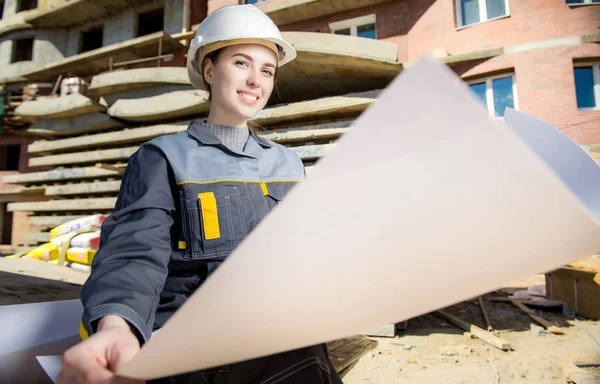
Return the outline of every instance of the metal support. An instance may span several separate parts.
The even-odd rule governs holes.
[[[113,56],[109,57],[109,72],[112,72],[113,70],[113,57],[111,57]]]

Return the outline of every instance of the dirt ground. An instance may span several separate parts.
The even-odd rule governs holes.
[[[577,317],[573,318],[567,317],[555,308],[551,310],[536,310],[537,314],[561,326],[565,334],[559,335],[550,333],[534,334],[530,327],[532,320],[523,312],[510,303],[484,300],[492,325],[501,338],[511,343],[513,350],[503,351],[492,346],[479,339],[472,338],[461,329],[432,313],[410,320],[406,331],[393,338],[371,338],[379,343],[377,349],[364,355],[344,378],[344,384],[375,383],[380,384],[401,383],[495,384],[500,383],[512,384],[529,383],[543,384],[566,383],[564,375],[555,363],[573,363],[600,364],[600,322]],[[451,307],[447,311],[485,329],[485,323],[477,300],[470,300]],[[543,276],[534,276],[510,287],[526,287],[543,282]],[[600,380],[600,367],[583,368]]]
[[[534,334],[530,328],[532,321],[526,314],[510,303],[484,300],[485,305],[495,329],[499,331],[499,337],[511,343],[513,351],[502,351],[476,338],[471,338],[461,329],[432,313],[411,319],[406,330],[394,338],[371,338],[379,343],[377,348],[363,356],[342,380],[347,384],[379,383],[450,383],[454,384],[521,383],[565,383],[564,376],[555,362],[600,364],[600,321],[566,317],[556,308],[549,310],[536,310],[537,314],[561,326],[565,334],[559,335],[548,333]],[[68,272],[58,281],[40,278],[45,267],[35,263],[23,263],[9,272],[0,272],[0,305],[72,299],[78,297],[81,283],[86,279],[84,274]],[[485,329],[485,323],[477,300],[470,300],[450,307],[447,311]],[[505,293],[543,283],[543,276],[538,275],[510,284],[511,288],[500,292]],[[584,368],[600,380],[600,367]],[[37,277],[26,276],[19,273],[30,273]],[[500,291],[489,295],[498,296]]]

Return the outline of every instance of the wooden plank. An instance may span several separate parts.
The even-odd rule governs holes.
[[[45,156],[43,157],[30,158],[28,163],[30,167],[54,166],[76,164],[89,164],[104,161],[127,160],[134,152],[138,150],[139,146],[130,147],[92,151]]]
[[[460,328],[470,333],[474,336],[499,349],[506,351],[512,349],[511,344],[504,340],[477,326],[466,321],[443,310],[438,310],[436,313],[443,318],[451,322]]]
[[[376,347],[379,344],[375,341],[359,335],[352,337],[333,341],[327,344],[330,359],[334,368],[338,372],[342,371],[358,360],[365,354]]]
[[[512,304],[524,312],[532,319],[541,325],[545,328],[550,332],[554,334],[565,334],[559,327],[555,326],[549,321],[541,317],[536,315],[533,311],[524,305],[524,304],[517,300],[511,300]]]
[[[86,281],[89,276],[89,273],[83,272],[42,261],[28,258],[21,258],[9,259],[0,257],[0,271],[9,273],[18,274],[51,280],[62,281],[74,284],[81,285]]]
[[[1,181],[4,183],[15,184],[24,184],[48,182],[57,181],[83,179],[96,178],[114,176],[118,175],[118,171],[102,169],[95,167],[84,167],[82,168],[76,168],[56,169],[51,171],[26,173],[15,175],[9,175],[2,177]]]
[[[50,233],[46,232],[38,232],[36,233],[28,233],[24,235],[24,239],[27,241],[41,243],[45,243],[50,241],[52,237]]]
[[[56,200],[41,202],[11,203],[7,205],[9,212],[23,211],[28,212],[48,212],[71,211],[91,211],[102,210],[106,211],[114,209],[117,197],[107,197],[105,198],[92,198],[84,199],[62,200]]]
[[[24,195],[25,194],[29,195],[38,194],[44,194],[45,188],[46,187],[18,187],[20,188],[0,189],[0,195],[7,195],[20,194]]]
[[[493,327],[490,320],[484,303],[481,296],[478,297],[478,302],[487,327],[487,331],[489,332],[493,332]]]
[[[569,309],[580,315],[593,319],[600,319],[600,272],[589,270],[564,267],[545,274],[546,280],[546,288],[547,296],[552,300],[558,300],[563,301],[568,304]]]
[[[28,220],[31,226],[48,227],[55,227],[65,223],[71,220],[77,219],[85,216],[83,215],[69,215],[61,216],[56,215],[52,216],[29,216]]]
[[[102,182],[83,183],[64,185],[46,187],[46,195],[52,196],[85,195],[89,195],[101,193],[108,193],[119,192],[121,181],[106,181]]]

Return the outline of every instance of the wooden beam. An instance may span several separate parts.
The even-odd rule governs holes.
[[[117,197],[108,197],[106,198],[95,198],[66,200],[55,200],[44,202],[12,203],[8,204],[8,211],[11,212],[21,211],[28,212],[48,212],[71,211],[90,211],[101,210],[106,211],[114,209]]]
[[[38,232],[36,233],[28,233],[24,235],[24,239],[27,241],[41,243],[45,243],[50,241],[52,237],[50,233],[48,232]]]
[[[85,167],[83,168],[78,168],[56,169],[51,171],[26,173],[17,175],[11,175],[5,176],[1,179],[3,183],[22,184],[26,184],[70,180],[108,177],[118,175],[118,172],[111,170],[107,170],[94,167]]]
[[[52,186],[46,187],[45,194],[51,196],[85,195],[89,195],[103,193],[114,193],[119,192],[121,183],[121,181],[102,181],[104,182],[82,183]]]
[[[127,160],[140,146],[136,146],[134,147],[130,147],[92,151],[54,155],[32,158],[29,161],[29,166],[31,167],[54,166],[76,164],[89,164],[104,161]]]
[[[436,313],[443,318],[447,320],[478,338],[499,349],[506,351],[512,349],[511,344],[504,340],[477,326],[466,321],[443,310],[438,310]]]
[[[554,334],[565,334],[559,327],[555,326],[549,321],[541,317],[536,315],[534,311],[525,306],[524,304],[517,300],[511,300],[512,304],[524,312],[532,319],[541,325],[550,332]]]
[[[84,217],[84,215],[69,215],[61,216],[55,215],[57,216],[29,216],[28,220],[31,226],[48,227],[55,227],[65,223],[72,220],[79,218]]]

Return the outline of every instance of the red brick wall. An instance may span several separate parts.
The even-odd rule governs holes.
[[[443,47],[452,55],[456,55],[486,49],[501,47],[562,37],[596,34],[600,32],[600,6],[568,7],[565,0],[509,0],[510,17],[471,26],[460,30],[456,30],[454,0],[438,0],[428,8],[410,30],[408,48],[408,60],[412,61],[425,52],[430,52],[433,48]],[[409,2],[415,6],[421,3],[429,4],[431,0],[417,0]]]
[[[600,143],[600,110],[588,111],[578,111],[577,106],[573,70],[573,58],[600,57],[600,44],[586,44],[585,45],[556,47],[529,51],[524,53],[503,55],[481,62],[467,63],[454,67],[455,71],[466,80],[479,77],[483,74],[499,72],[514,72],[517,85],[517,95],[519,110],[533,115],[559,128],[580,144],[587,144]]]
[[[408,0],[391,2],[338,14],[281,26],[281,30],[293,30],[319,32],[329,32],[329,23],[374,13],[377,21],[377,35],[379,39],[389,41],[398,45],[398,59],[403,62],[412,62],[425,53],[431,53],[434,49],[443,48],[451,55],[459,55],[489,49],[539,42],[545,40],[600,33],[600,5],[569,8],[564,0],[509,0],[509,17],[456,30],[455,0]],[[530,50],[522,53],[504,55],[487,60],[472,62],[454,66],[454,70],[466,79],[503,71],[514,71],[517,85],[518,109],[536,116],[556,126],[580,144],[600,143],[600,110],[581,111],[577,109],[573,69],[573,59],[586,58],[600,58],[600,44],[586,44]]]

